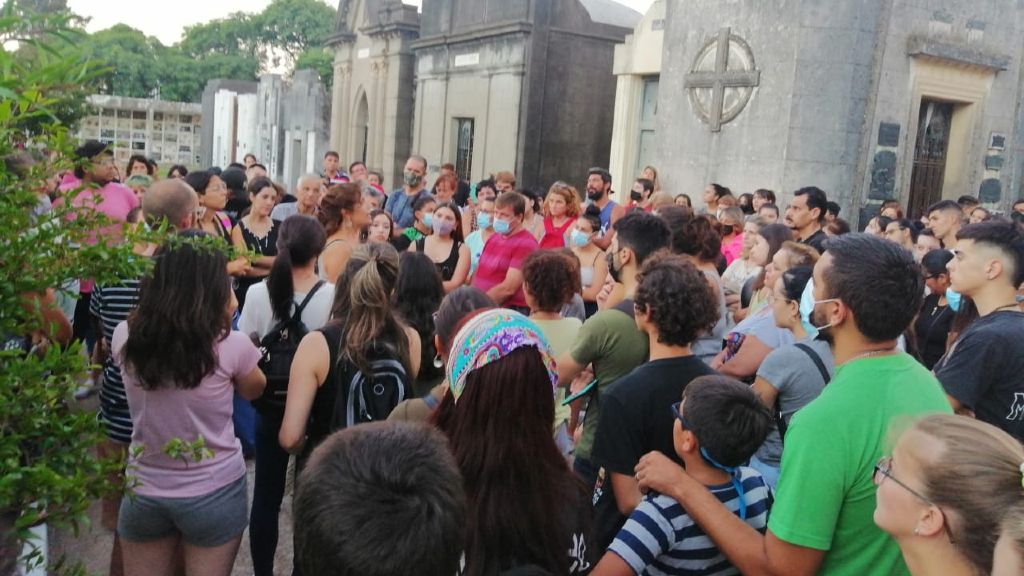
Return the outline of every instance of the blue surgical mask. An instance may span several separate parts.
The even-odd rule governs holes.
[[[960,293],[953,291],[951,288],[947,288],[945,295],[949,308],[954,312],[959,312],[962,302],[962,296]]]
[[[509,221],[498,219],[493,220],[493,227],[494,231],[498,233],[503,235],[508,234],[511,228]]]
[[[490,227],[491,223],[491,215],[483,212],[479,212],[476,217],[477,226],[482,229]]]
[[[432,228],[433,224],[433,213],[426,213],[422,218],[422,222],[425,227]]]
[[[814,286],[813,278],[809,279],[801,296],[799,310],[800,308],[801,322],[811,339],[816,338],[821,331],[831,327],[831,323],[820,327],[814,325],[811,318],[816,305],[837,300],[836,298],[816,301],[813,294]]]
[[[590,235],[577,229],[573,229],[570,234],[570,239],[572,244],[577,247],[581,248],[585,246],[589,243],[590,239]]]

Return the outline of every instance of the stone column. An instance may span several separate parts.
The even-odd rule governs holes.
[[[350,157],[349,132],[351,110],[351,91],[350,87],[351,75],[351,65],[347,62],[335,63],[335,73],[332,104],[331,141],[331,147],[339,153],[344,162]]]

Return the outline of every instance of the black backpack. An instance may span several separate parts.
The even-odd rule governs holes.
[[[386,420],[397,405],[405,399],[410,389],[410,381],[404,366],[391,346],[373,342],[367,354],[367,360],[370,371],[366,374],[347,359],[341,359],[338,368],[339,382],[330,424],[331,430],[337,430],[363,423]]]
[[[295,309],[290,317],[279,322],[258,342],[261,355],[258,365],[266,378],[267,383],[262,396],[253,402],[256,407],[262,411],[283,416],[287,393],[291,364],[300,342],[309,331],[301,319],[302,312],[317,291],[325,282],[321,279],[309,291],[303,300]]]

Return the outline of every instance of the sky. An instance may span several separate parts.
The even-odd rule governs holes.
[[[91,32],[108,28],[121,22],[142,31],[147,35],[157,37],[164,45],[171,45],[179,40],[185,26],[224,17],[236,11],[260,12],[271,0],[177,0],[169,3],[147,0],[69,0],[68,5],[75,13],[92,18],[86,29]],[[654,0],[617,0],[643,14]],[[406,0],[407,4],[420,5],[421,0]],[[327,3],[336,7],[336,1]]]

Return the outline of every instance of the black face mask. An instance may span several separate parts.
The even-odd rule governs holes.
[[[609,272],[614,282],[621,283],[621,269],[616,269],[614,263],[614,255],[612,252],[608,252],[606,256],[607,266]]]
[[[631,200],[638,202],[642,200],[642,192],[632,191],[631,190],[630,195]]]
[[[604,190],[587,190],[587,196],[589,200],[595,201],[600,200],[604,195]]]

